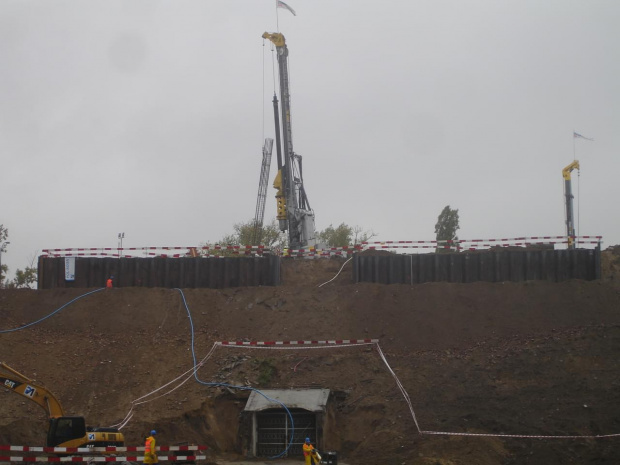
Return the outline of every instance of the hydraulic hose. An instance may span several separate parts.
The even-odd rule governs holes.
[[[2,330],[0,330],[0,334],[13,332],[28,328],[42,322],[47,319],[59,312],[71,304],[85,297],[101,291],[106,289],[104,288],[100,288],[77,297],[66,303],[60,307],[56,310],[44,317],[36,321],[27,324],[17,328]]]

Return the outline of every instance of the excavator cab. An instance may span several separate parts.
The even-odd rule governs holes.
[[[124,435],[115,427],[86,427],[85,418],[78,416],[65,416],[63,408],[57,398],[44,387],[10,367],[5,362],[0,362],[0,385],[36,403],[45,410],[49,418],[49,428],[47,436],[47,447],[102,447],[111,446],[120,447],[124,446]]]
[[[56,418],[51,418],[47,438],[47,447],[55,447],[69,442],[76,439],[83,439],[86,435],[86,430],[85,419],[82,417],[60,417]]]

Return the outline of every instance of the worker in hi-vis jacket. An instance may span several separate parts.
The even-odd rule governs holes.
[[[145,464],[158,464],[158,458],[156,452],[156,441],[154,436],[157,434],[155,429],[150,431],[150,436],[146,438],[145,445],[144,459],[143,462]]]
[[[313,462],[316,465],[320,465],[320,456],[318,456],[318,452],[313,446],[310,442],[310,438],[308,436],[303,445],[303,450],[305,462],[305,465],[312,465]]]

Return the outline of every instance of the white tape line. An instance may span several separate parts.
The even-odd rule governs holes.
[[[528,435],[506,434],[478,433],[460,433],[450,432],[428,431],[420,431],[421,434],[436,435],[462,436],[485,437],[494,437],[517,438],[553,439],[598,439],[605,438],[620,437],[620,433],[601,435]]]

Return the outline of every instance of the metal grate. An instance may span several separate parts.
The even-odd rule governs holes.
[[[302,446],[306,437],[310,437],[312,442],[316,445],[316,414],[303,410],[291,410],[291,414],[293,418],[293,425],[291,425],[289,416],[283,410],[268,410],[257,414],[257,456],[262,457],[278,455],[284,451],[288,445],[292,433],[293,437],[293,443],[288,452],[288,456],[299,456],[303,455]]]

